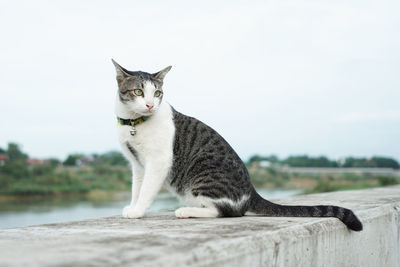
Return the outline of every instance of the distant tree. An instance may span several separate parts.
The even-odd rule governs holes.
[[[349,157],[345,158],[342,165],[341,166],[341,167],[345,167],[345,168],[349,167],[353,167],[353,164],[355,160],[353,157]]]
[[[105,153],[98,156],[99,159],[104,163],[116,166],[127,166],[128,163],[124,156],[120,152],[116,151],[111,151],[106,153]]]
[[[378,176],[377,178],[379,185],[384,186],[395,185],[400,183],[399,179],[397,177],[387,176]]]
[[[79,154],[70,154],[63,163],[63,165],[68,166],[77,166],[78,162],[78,160],[79,160],[85,155]]]
[[[55,158],[50,158],[48,159],[47,160],[47,164],[49,165],[53,168],[54,168],[61,164],[60,160]]]
[[[399,163],[395,160],[391,158],[381,157],[372,157],[371,161],[375,162],[377,167],[385,168],[389,168],[398,169],[400,168]]]
[[[375,167],[372,162],[367,162],[369,161],[365,158],[361,158],[347,157],[344,161],[342,167],[360,167],[358,168],[365,167]]]
[[[338,167],[338,165],[336,161],[332,161],[330,160],[326,157],[322,156],[314,158],[313,157],[309,157],[306,155],[302,155],[300,156],[291,156],[284,160],[283,163],[288,165],[292,167]]]
[[[0,154],[5,154],[6,152],[4,149],[0,147]]]
[[[267,161],[271,162],[272,163],[278,163],[279,161],[278,157],[276,155],[264,156],[256,155],[254,155],[250,157],[248,161],[249,164],[254,162]]]
[[[338,163],[336,161],[332,161],[328,159],[328,158],[324,156],[320,156],[320,157],[312,159],[312,163],[313,162],[315,167],[338,167]]]
[[[266,157],[263,159],[272,163],[277,163],[279,162],[279,158],[275,155],[271,155]]]
[[[301,156],[290,156],[286,159],[283,162],[288,165],[292,167],[310,167],[308,163],[309,161],[309,159],[307,155],[303,155]]]
[[[30,174],[27,164],[23,161],[19,160],[17,161],[9,161],[4,165],[0,167],[0,174],[5,174],[5,175],[17,180],[27,178],[31,175]]]
[[[258,162],[261,161],[262,157],[258,155],[254,155],[250,157],[248,161],[248,163]]]
[[[32,174],[36,177],[41,175],[52,174],[54,170],[54,168],[50,163],[46,163],[41,165],[36,165],[32,167]]]
[[[343,167],[368,167],[373,168],[377,167],[382,168],[389,168],[398,169],[400,168],[399,163],[395,160],[391,158],[381,157],[372,157],[371,159],[363,158],[359,158],[347,157],[344,162]]]
[[[8,156],[10,162],[21,161],[26,161],[26,160],[28,157],[28,155],[24,153],[20,150],[19,145],[15,143],[9,143],[8,146],[6,153]]]

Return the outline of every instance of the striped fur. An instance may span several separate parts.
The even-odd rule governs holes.
[[[276,204],[264,199],[254,190],[252,196],[248,211],[256,214],[268,216],[281,217],[335,217],[342,221],[349,229],[356,231],[361,231],[363,227],[362,224],[352,211],[348,209],[341,207],[329,205],[307,206],[294,206],[280,205]]]
[[[262,198],[255,190],[251,183],[247,169],[239,157],[227,142],[214,130],[198,120],[174,111],[175,136],[174,147],[174,155],[172,169],[168,180],[169,184],[179,196],[183,197],[190,192],[194,196],[206,197],[212,199],[220,217],[244,216],[246,212],[260,215],[280,217],[335,217],[339,219],[349,228],[356,231],[362,230],[362,224],[351,210],[335,206],[285,206],[276,204]]]

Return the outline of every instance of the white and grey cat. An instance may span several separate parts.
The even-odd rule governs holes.
[[[163,186],[183,200],[189,206],[176,209],[175,214],[178,218],[201,217],[222,217],[243,216],[248,213],[270,216],[323,217],[337,217],[349,228],[356,231],[362,230],[362,224],[351,210],[335,206],[293,206],[279,205],[263,199],[252,186],[247,169],[239,157],[227,142],[213,129],[196,119],[180,113],[163,100],[163,81],[165,76],[171,68],[170,66],[154,74],[138,71],[128,71],[113,60],[117,73],[118,90],[116,104],[116,113],[119,123],[119,138],[123,151],[133,167],[132,192],[131,204],[123,209],[123,216],[129,218],[141,218],[152,203],[157,194]]]

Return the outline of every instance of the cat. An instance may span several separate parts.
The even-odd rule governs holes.
[[[350,229],[356,231],[362,231],[362,224],[351,210],[336,206],[289,206],[276,204],[262,198],[256,191],[250,181],[249,174],[243,162],[228,143],[214,130],[197,119],[181,114],[163,100],[163,81],[171,66],[153,74],[140,71],[130,71],[122,67],[116,62],[112,60],[116,70],[118,89],[116,104],[116,113],[118,120],[119,140],[125,155],[132,165],[132,203],[123,209],[123,217],[132,218],[141,218],[163,186],[189,206],[178,208],[175,212],[176,217],[180,218],[223,217],[235,217],[250,214],[285,217],[335,217],[339,219]]]

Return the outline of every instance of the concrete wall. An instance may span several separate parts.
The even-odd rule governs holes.
[[[75,222],[0,230],[0,266],[188,266],[364,266],[400,266],[400,186],[386,188],[318,194],[283,199],[277,202],[287,204],[331,204],[344,206],[353,209],[363,222],[364,230],[360,232],[351,232],[336,218],[276,218],[249,216],[238,218],[200,219],[176,219],[172,212],[149,214],[143,219],[136,220],[124,219],[118,216]]]

